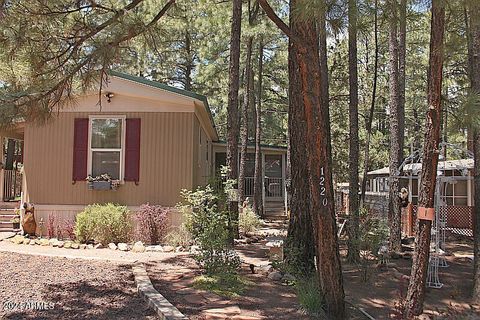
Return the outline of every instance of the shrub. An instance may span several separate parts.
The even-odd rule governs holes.
[[[249,233],[256,231],[261,225],[262,223],[260,219],[249,205],[246,205],[240,213],[239,216],[239,226],[240,230],[246,234]]]
[[[182,196],[184,200],[184,205],[179,208],[186,217],[186,228],[190,232],[195,243],[199,245],[200,249],[200,253],[195,256],[196,260],[205,270],[208,274],[223,273],[234,273],[240,266],[240,260],[238,256],[229,244],[228,229],[228,213],[222,210],[219,210],[217,205],[218,197],[209,185],[203,189],[199,188],[195,191],[182,190]]]
[[[203,290],[209,291],[217,294],[223,296],[230,298],[236,298],[240,296],[244,293],[248,286],[253,284],[243,276],[235,274],[219,274],[211,276],[202,275],[194,279],[193,287]]]
[[[319,283],[317,275],[312,277],[310,277],[298,280],[296,284],[297,297],[301,306],[309,315],[318,317],[323,319],[324,313],[324,304],[323,295]]]
[[[48,238],[54,238],[55,236],[55,217],[53,213],[49,213],[48,216],[48,221],[47,228]]]
[[[73,220],[69,219],[65,219],[63,223],[63,233],[64,231],[68,239],[73,240],[77,239],[76,238],[75,229],[76,223],[74,219]]]
[[[142,241],[146,243],[154,244],[158,244],[164,237],[168,226],[168,209],[161,206],[155,205],[145,204],[139,207],[141,208],[134,214],[134,219],[136,223],[135,236],[136,240]]]
[[[166,244],[167,244],[174,247],[182,246],[183,247],[187,247],[192,244],[192,237],[190,233],[184,224],[183,223],[180,227],[170,230],[166,235],[164,240]]]
[[[131,236],[132,225],[129,212],[126,206],[122,206],[109,203],[104,205],[96,204],[87,206],[84,211],[78,214],[75,229],[75,235],[80,241],[85,242],[92,240],[105,244],[112,242],[127,242]]]

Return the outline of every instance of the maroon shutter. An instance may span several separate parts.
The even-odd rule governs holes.
[[[140,145],[141,123],[141,119],[137,118],[126,119],[126,136],[125,159],[125,174],[124,181],[133,181],[138,182],[140,174]]]
[[[74,122],[74,139],[73,162],[73,181],[78,181],[85,180],[87,176],[87,163],[88,141],[88,134],[89,118],[76,118]]]

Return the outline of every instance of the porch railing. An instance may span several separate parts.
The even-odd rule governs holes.
[[[265,196],[272,198],[282,198],[284,193],[284,182],[282,178],[270,178],[266,177],[264,182],[265,186]],[[254,187],[254,177],[245,177],[244,192],[244,197],[253,197],[255,192]],[[223,187],[223,183],[222,179],[217,179],[215,182],[215,186],[216,190],[221,190]]]
[[[283,190],[284,188],[283,183],[283,179],[281,178],[273,178],[265,177],[265,196],[268,197],[277,198],[283,197]]]
[[[254,177],[245,177],[244,192],[245,197],[252,197],[254,194]]]
[[[3,170],[4,174],[3,188],[4,192],[3,199],[5,201],[9,201],[13,200],[21,195],[22,189],[22,174],[17,170]]]

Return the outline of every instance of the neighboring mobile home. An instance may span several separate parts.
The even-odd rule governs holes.
[[[4,201],[15,200],[21,193],[21,201],[34,203],[37,223],[42,219],[45,223],[52,214],[58,219],[72,219],[88,204],[112,202],[127,205],[133,209],[145,203],[173,207],[181,200],[180,191],[206,185],[221,162],[222,155],[226,150],[226,145],[220,142],[206,97],[156,82],[112,71],[108,84],[103,88],[100,105],[98,91],[78,97],[70,107],[62,109],[44,124],[30,123],[21,124],[12,131],[1,133],[1,141],[6,141],[7,151],[1,153],[4,166],[0,173],[2,182],[0,192]],[[262,153],[264,173],[264,189],[265,201],[285,204],[285,169],[286,149],[278,147],[264,147]],[[120,180],[117,190],[90,190],[87,176],[98,176],[107,173],[113,180]],[[178,224],[182,218],[179,213],[172,213],[172,224]],[[250,195],[251,177],[247,177],[246,196]],[[18,182],[22,166],[23,181],[21,188]],[[247,165],[247,173],[251,165],[250,161]],[[286,212],[282,205],[281,214]]]
[[[438,191],[440,201],[437,205],[442,207],[446,214],[447,228],[455,228],[455,231],[467,235],[472,235],[473,225],[474,191],[473,171],[474,159],[459,159],[455,160],[439,161],[437,168]],[[389,167],[379,169],[368,172],[367,176],[366,203],[371,208],[386,214],[388,210],[389,182]],[[400,186],[408,189],[408,202],[412,204],[414,215],[418,203],[419,185],[422,163],[410,163],[403,166],[403,173],[400,178]]]

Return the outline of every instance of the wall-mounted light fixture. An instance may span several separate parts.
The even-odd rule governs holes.
[[[114,97],[114,93],[110,92],[107,92],[105,95],[106,99],[107,97],[107,102],[108,102],[110,103],[112,98]]]

